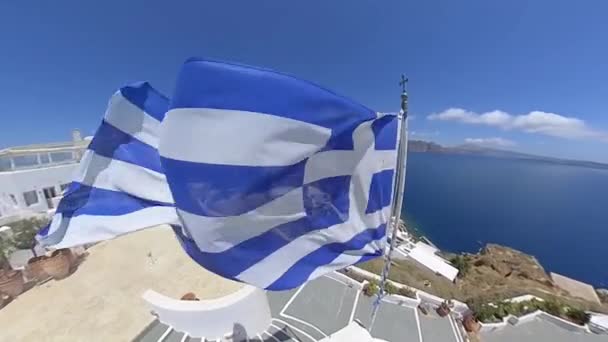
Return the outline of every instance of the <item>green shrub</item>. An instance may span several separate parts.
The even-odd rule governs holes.
[[[473,312],[475,318],[479,321],[487,323],[496,321],[495,315],[496,309],[492,306],[487,304],[483,298],[477,297],[470,298],[465,302]]]
[[[416,291],[406,287],[402,287],[398,289],[398,294],[405,297],[416,299]]]
[[[39,230],[47,224],[48,224],[48,220],[45,218],[30,218],[22,220],[10,224],[13,234],[12,239],[15,247],[19,249],[33,249],[36,244],[35,236]]]
[[[501,319],[497,317],[497,308],[488,304],[485,304],[478,307],[474,310],[474,317],[479,321],[487,323],[497,322],[501,320]]]
[[[494,316],[499,320],[501,320],[511,314],[512,314],[513,308],[513,307],[512,303],[511,303],[503,301],[496,304]]]
[[[8,261],[10,254],[16,249],[30,249],[36,257],[36,254],[34,248],[36,244],[35,237],[38,231],[48,223],[47,218],[38,218],[34,217],[14,222],[10,224],[12,235],[0,237],[0,268],[4,270],[10,268]]]
[[[482,322],[488,323],[501,321],[505,317],[509,315],[520,317],[535,311],[540,310],[557,317],[564,317],[575,323],[582,325],[586,324],[589,320],[589,316],[582,310],[574,307],[566,306],[554,298],[542,301],[536,299],[515,303],[504,301],[500,301],[495,304],[490,304],[482,298],[470,298],[466,303],[473,312],[476,319]]]
[[[464,255],[457,255],[450,259],[450,261],[453,265],[455,267],[459,270],[458,277],[462,278],[463,277],[470,271],[471,267],[470,261],[468,256]]]
[[[5,271],[9,270],[11,267],[9,261],[9,257],[10,253],[14,250],[14,246],[12,243],[12,241],[7,239],[0,236],[0,270]]]
[[[539,309],[544,311],[550,314],[558,317],[562,315],[563,311],[563,307],[560,303],[553,299],[549,299],[551,300],[546,300],[545,302],[541,302],[543,303]]]
[[[397,294],[399,290],[399,288],[398,288],[391,283],[387,281],[385,284],[385,292],[389,294]]]
[[[568,307],[565,311],[565,316],[570,320],[575,323],[580,325],[584,325],[588,323],[590,319],[590,316],[584,311],[576,308]]]
[[[537,310],[537,307],[533,305],[528,305],[529,301],[520,302],[516,302],[502,301],[497,303],[498,311],[497,315],[501,318],[509,315],[513,315],[518,317]]]
[[[366,296],[371,297],[377,295],[380,289],[378,285],[375,281],[374,281],[366,284],[363,288],[363,292]]]
[[[541,301],[536,299],[532,299],[532,300],[524,302],[522,302],[523,305],[524,303],[527,308],[528,306],[528,311],[531,312],[542,309],[544,306],[544,301]]]

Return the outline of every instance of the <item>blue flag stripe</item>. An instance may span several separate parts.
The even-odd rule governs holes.
[[[371,120],[376,118],[375,112],[361,105],[314,84],[281,73],[249,66],[198,59],[191,59],[185,63],[180,72],[174,94],[169,109],[182,108],[206,108],[240,110],[275,115],[314,124],[331,129],[334,134],[327,144],[336,149],[352,149],[352,136],[348,134],[344,135],[339,132],[351,132],[363,120]]]
[[[97,154],[105,157],[123,161],[129,163],[147,168],[156,172],[163,173],[163,171],[158,154],[158,150],[144,143],[130,135],[118,129],[103,120],[88,148]]]
[[[133,196],[123,192],[101,189],[76,182],[72,182],[55,212],[61,214],[65,217],[73,217],[81,215],[89,215],[108,216],[121,215],[137,211],[152,206],[173,206],[173,204],[147,200]]]
[[[372,122],[372,129],[374,133],[375,137],[375,150],[395,150],[396,148],[398,132],[398,120],[396,116],[392,115],[386,115]]]
[[[323,245],[303,258],[294,265],[271,285],[266,288],[269,290],[281,290],[296,287],[307,281],[310,275],[319,267],[329,264],[335,259],[343,253],[353,250],[359,250],[369,243],[376,240],[382,239],[386,233],[386,224],[382,224],[381,226],[365,230],[353,237],[350,241],[343,243],[332,243]]]
[[[267,203],[302,185],[305,165],[305,160],[292,165],[280,167],[239,166],[197,163],[161,157],[162,163],[175,201],[180,209],[196,215],[216,217],[241,215]]]
[[[120,93],[131,103],[159,121],[163,120],[167,110],[169,101],[166,97],[157,91],[147,82],[141,82],[126,86],[120,89]]]
[[[370,196],[367,207],[365,213],[372,213],[383,208],[390,205],[393,182],[394,170],[384,170],[373,175],[371,184],[370,189],[370,194],[374,194],[377,196]]]

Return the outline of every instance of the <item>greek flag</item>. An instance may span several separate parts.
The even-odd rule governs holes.
[[[173,203],[173,199],[160,163],[158,149],[160,126],[169,105],[169,100],[146,83],[139,83],[122,88],[111,97],[107,110],[101,123],[81,161],[74,180],[68,188],[58,206],[50,225],[40,231],[37,237],[41,244],[58,248],[69,247],[109,239],[119,235],[161,223],[178,223]]]
[[[48,240],[54,233],[59,237],[49,241],[65,246],[91,238],[103,239],[154,224],[170,223],[186,252],[203,267],[222,276],[272,290],[293,288],[328,272],[381,255],[384,249],[392,199],[399,122],[395,114],[380,114],[323,88],[287,75],[264,69],[213,61],[193,59],[186,62],[178,76],[175,90],[165,115],[160,106],[162,97],[147,86],[141,95],[131,99],[122,88],[119,95],[137,115],[116,108],[116,117],[130,124],[108,121],[113,111],[112,101],[104,122],[121,132],[125,145],[112,135],[91,144],[90,158],[101,156],[108,162],[123,162],[149,176],[145,185],[137,176],[128,181],[109,175],[96,181],[78,179],[77,186],[98,187],[138,203],[127,209],[109,203],[88,209],[86,203],[97,201],[92,191],[87,190],[88,202],[81,200],[82,206],[66,204],[68,210],[58,211],[59,219],[51,225]],[[107,225],[100,220],[89,226],[94,214],[114,221]],[[119,159],[126,148],[129,160]],[[146,209],[155,215],[144,214],[131,219]],[[69,192],[62,202],[73,202]],[[92,168],[84,159],[83,171]],[[81,215],[86,222],[75,222]],[[101,128],[93,142],[103,133]]]

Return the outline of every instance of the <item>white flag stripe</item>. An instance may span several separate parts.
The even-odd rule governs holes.
[[[306,163],[304,184],[309,183],[326,178],[340,176],[351,176],[356,165],[362,162],[362,156],[354,154],[353,151],[348,151],[333,150],[319,153],[310,157]],[[374,158],[371,162],[378,166],[379,171],[392,169],[391,163],[394,161],[394,151],[375,151],[367,158]]]
[[[238,216],[228,217],[205,217],[186,212],[178,209],[179,215],[189,228],[188,232],[195,241],[200,250],[204,252],[221,252],[233,247],[244,241],[259,235],[279,225],[297,220],[306,216],[302,199],[302,188],[297,188],[284,195],[254,210]]]
[[[127,99],[118,91],[110,99],[104,118],[106,122],[123,132],[130,135],[151,147],[158,148],[159,139],[160,123],[157,119],[146,113]]]
[[[97,154],[88,149],[82,158],[77,172],[73,180],[89,186],[91,186],[102,189],[116,191],[125,192],[137,197],[149,200],[167,203],[173,203],[173,198],[166,180],[165,175],[154,171],[144,167],[114,159],[108,158]]]
[[[349,213],[349,221],[353,222],[362,223],[367,220],[364,217],[370,195],[371,184],[373,175],[378,172],[384,170],[388,166],[394,170],[394,162],[389,165],[385,165],[385,163],[379,163],[378,153],[375,149],[375,136],[372,129],[372,125],[373,121],[369,121],[362,124],[355,129],[353,136],[355,153],[362,155],[360,161],[354,168],[353,176],[351,178],[351,183],[349,195],[350,202]],[[382,219],[383,220],[373,225],[366,225],[367,228],[375,227],[386,220]]]
[[[365,214],[370,191],[372,175],[380,171],[382,167],[389,167],[394,168],[396,163],[395,159],[385,162],[390,165],[372,164],[375,160],[374,154],[378,152],[374,150],[374,134],[371,127],[371,122],[366,122],[357,127],[353,135],[356,150],[351,152],[355,155],[359,155],[363,152],[363,156],[360,163],[355,168],[351,181],[349,195],[349,213],[347,221],[327,228],[311,232],[301,236],[279,249],[237,276],[238,279],[245,282],[257,284],[262,287],[268,287],[292,266],[311,252],[328,243],[343,243],[349,241],[356,235],[369,228],[376,228],[388,221],[390,214],[390,205],[372,213]],[[373,253],[377,248],[371,249],[362,248],[358,254]]]
[[[261,287],[268,287],[281,276],[291,267],[304,257],[327,243],[343,243],[348,241],[368,227],[359,228],[357,231],[351,222],[347,222],[324,229],[315,231],[299,237],[288,244],[279,249],[237,276],[238,279],[245,282],[257,284]],[[372,248],[373,244],[356,251],[351,251],[351,254],[357,254],[361,255],[375,252],[379,247],[377,246]],[[376,215],[368,215],[369,221],[377,221],[380,219],[374,219]],[[390,209],[388,206],[383,212],[388,216]]]
[[[286,166],[294,164],[322,149],[330,138],[331,131],[327,128],[283,117],[259,113],[241,111],[200,108],[180,108],[170,110],[162,123],[160,152],[161,156],[177,160],[215,164],[242,166]],[[184,149],[183,146],[191,145],[195,140],[197,148]],[[166,132],[181,132],[177,135],[165,136]]]
[[[66,229],[62,222],[65,220],[69,221],[69,225],[79,229],[71,229],[69,233],[65,235],[59,243],[53,244],[53,248],[61,248],[74,246],[111,239],[119,235],[157,225],[167,223],[179,224],[178,218],[174,207],[150,207],[127,214],[116,216],[83,215],[70,218],[66,218],[56,214],[51,224],[48,237],[53,238],[54,233],[59,229]]]

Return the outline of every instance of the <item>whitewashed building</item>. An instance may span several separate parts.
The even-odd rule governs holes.
[[[70,183],[78,163],[89,143],[89,139],[82,139],[78,131],[73,131],[72,136],[72,141],[66,142],[31,145],[7,148],[0,150],[0,224],[4,224],[38,213],[47,213],[55,209],[61,197],[62,193]]]

